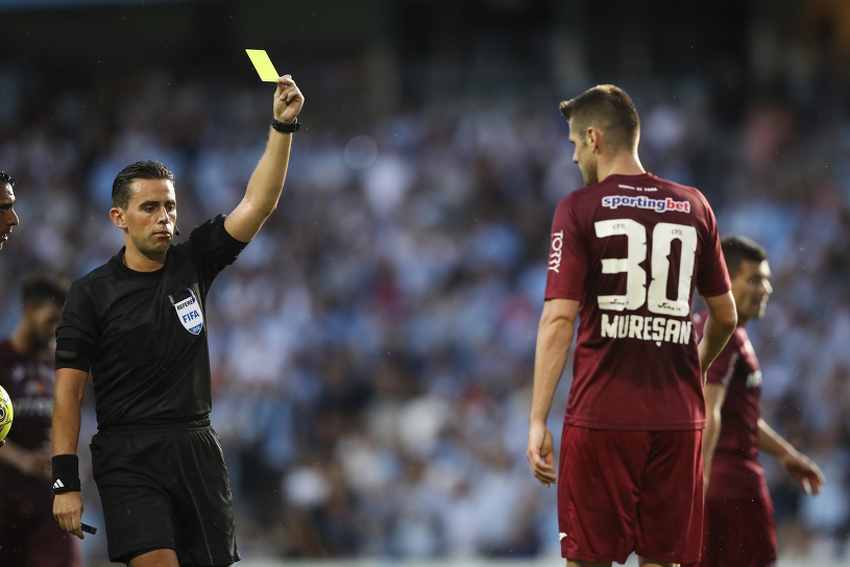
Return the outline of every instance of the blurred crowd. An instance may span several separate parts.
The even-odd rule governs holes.
[[[448,109],[415,102],[357,126],[315,127],[321,108],[310,107],[311,84],[300,84],[307,97],[302,130],[295,134],[289,175],[279,209],[237,262],[218,277],[207,304],[214,381],[213,422],[224,444],[237,511],[240,549],[245,557],[504,557],[559,553],[554,488],[545,489],[529,474],[525,453],[535,339],[543,294],[551,217],[559,200],[582,185],[557,102],[580,92],[547,93],[519,103],[501,100],[459,102]],[[802,92],[790,80],[750,93],[721,91],[710,79],[672,84],[621,84],[633,95],[642,119],[641,158],[652,173],[701,188],[715,207],[721,232],[750,236],[768,248],[775,289],[765,319],[750,324],[751,337],[764,371],[763,410],[766,420],[822,467],[828,481],[824,495],[806,499],[770,457],[763,457],[775,503],[781,553],[850,556],[850,286],[850,111],[839,87]],[[175,172],[181,241],[195,225],[236,205],[265,144],[272,92],[259,86],[223,86],[149,71],[131,79],[103,78],[80,88],[48,88],[48,81],[0,68],[0,168],[17,177],[20,223],[0,256],[0,326],[8,335],[20,311],[15,291],[22,277],[35,269],[79,277],[117,253],[124,239],[108,218],[112,179],[124,165],[143,158],[161,161]],[[95,485],[84,468],[85,520],[101,526]],[[566,371],[549,427],[559,435],[571,370]],[[85,405],[81,455],[96,427],[91,396]],[[105,558],[104,538],[86,538],[86,555]],[[733,112],[725,102],[740,95]]]

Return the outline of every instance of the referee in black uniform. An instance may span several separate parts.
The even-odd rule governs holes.
[[[286,175],[292,137],[305,98],[288,74],[278,80],[267,147],[248,184],[244,198],[229,216],[221,215],[194,229],[186,242],[172,246],[177,210],[172,173],[156,162],[136,162],[120,172],[113,185],[111,220],[124,231],[125,247],[105,264],[74,283],[57,329],[56,384],[53,418],[53,462],[54,516],[63,528],[83,539],[81,523],[82,506],[76,449],[79,437],[81,401],[89,370],[93,378],[98,430],[91,444],[94,476],[103,506],[110,560],[136,567],[226,566],[238,561],[230,485],[219,440],[208,419],[211,408],[211,378],[204,305],[211,282],[222,269],[231,264],[277,206]]]

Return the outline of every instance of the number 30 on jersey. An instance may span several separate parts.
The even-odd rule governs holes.
[[[647,229],[641,224],[631,219],[614,219],[594,222],[596,236],[601,239],[624,234],[627,238],[627,254],[625,258],[602,258],[602,274],[626,273],[626,295],[598,295],[599,309],[618,311],[635,310],[646,304],[650,313],[685,318],[690,312],[689,297],[698,241],[696,229],[692,226],[670,223],[657,223],[652,231],[652,246],[650,262],[651,279],[647,289],[647,272],[641,265],[647,258]],[[667,298],[667,285],[671,264],[672,244],[676,239],[681,242],[677,291],[675,298]]]

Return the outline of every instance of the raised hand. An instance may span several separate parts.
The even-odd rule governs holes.
[[[274,97],[274,103],[273,110],[274,118],[282,122],[293,123],[300,112],[304,102],[304,97],[291,76],[287,74],[279,78],[277,88]]]

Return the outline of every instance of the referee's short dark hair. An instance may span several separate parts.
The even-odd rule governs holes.
[[[640,120],[636,109],[630,97],[623,89],[611,84],[603,84],[591,88],[573,99],[560,103],[560,110],[568,121],[572,120],[573,131],[584,133],[587,128],[593,126],[600,130],[613,151],[636,151],[640,132]]]
[[[2,170],[0,170],[0,186],[3,186],[7,184],[14,188],[17,181],[16,179]]]
[[[112,196],[112,206],[126,210],[132,197],[131,185],[134,180],[139,179],[151,179],[156,180],[161,179],[174,181],[174,174],[162,164],[154,161],[140,161],[129,165],[119,172],[113,183]]]
[[[754,241],[745,237],[733,235],[729,235],[721,239],[721,245],[730,278],[734,278],[739,272],[741,268],[741,262],[744,260],[760,263],[767,260],[767,254],[765,249]]]
[[[21,296],[23,305],[36,307],[41,305],[48,301],[52,301],[63,306],[67,299],[71,285],[69,280],[61,276],[45,274],[34,274],[25,278],[21,287]]]

